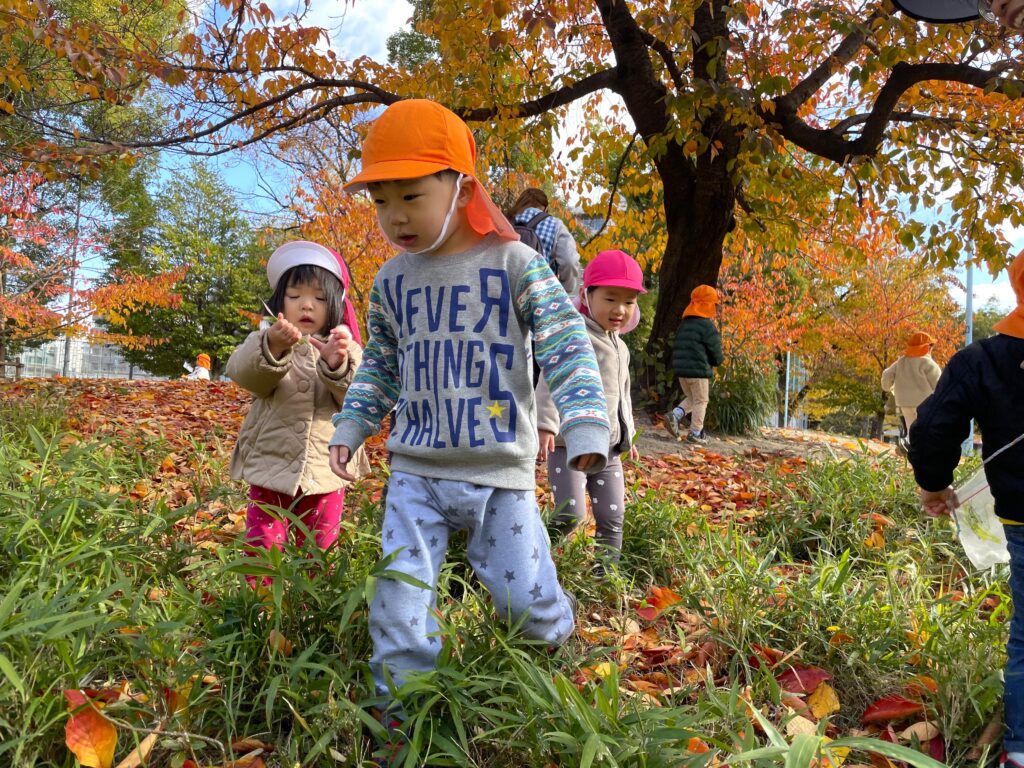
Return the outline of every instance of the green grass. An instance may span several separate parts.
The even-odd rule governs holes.
[[[998,712],[1005,627],[1007,596],[1004,572],[971,573],[946,522],[922,519],[916,508],[912,480],[901,463],[864,458],[812,463],[804,474],[766,475],[774,501],[750,526],[709,526],[700,511],[651,496],[630,499],[622,563],[616,578],[595,582],[588,542],[580,538],[560,543],[557,559],[563,582],[579,596],[586,625],[623,626],[636,619],[635,604],[651,585],[671,586],[684,600],[654,623],[665,642],[689,649],[705,642],[715,652],[656,707],[619,684],[633,669],[616,670],[577,687],[579,671],[618,658],[618,647],[574,640],[554,654],[529,642],[492,615],[486,595],[461,561],[456,542],[439,585],[446,641],[437,671],[403,687],[412,737],[404,765],[496,766],[703,766],[715,759],[743,765],[811,766],[824,742],[815,735],[787,737],[774,676],[750,663],[755,646],[769,646],[830,670],[842,706],[827,735],[849,737],[866,705],[879,696],[898,691],[916,674],[928,674],[939,686],[928,707],[948,740],[948,761],[961,766],[985,724]],[[380,509],[370,503],[354,511],[332,551],[247,557],[235,542],[206,548],[193,533],[198,513],[214,499],[241,510],[245,489],[225,479],[224,458],[192,446],[196,503],[172,510],[157,496],[134,501],[122,491],[153,475],[168,451],[158,436],[128,450],[106,439],[71,439],[60,431],[60,403],[0,405],[0,765],[75,766],[64,743],[65,687],[104,688],[129,682],[128,696],[104,710],[119,726],[118,761],[159,722],[164,726],[151,766],[223,765],[233,740],[252,736],[274,746],[268,766],[363,765],[382,730],[373,717],[365,600],[382,574],[376,538]],[[891,519],[881,551],[865,544],[875,525],[872,513]],[[273,631],[295,644],[288,656],[267,643]],[[274,576],[270,590],[252,590],[245,576]],[[713,751],[694,755],[686,750],[692,736],[708,742]],[[706,623],[706,635],[693,636],[694,616]],[[839,632],[850,639],[843,644],[829,643]]]

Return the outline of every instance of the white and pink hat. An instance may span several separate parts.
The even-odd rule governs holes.
[[[312,241],[299,240],[287,242],[275,249],[268,261],[266,269],[269,283],[272,290],[276,290],[278,283],[283,275],[291,268],[302,265],[308,265],[321,267],[336,277],[341,283],[344,291],[343,312],[344,322],[349,328],[356,342],[361,343],[360,335],[354,307],[348,298],[350,275],[343,258],[335,251]]]

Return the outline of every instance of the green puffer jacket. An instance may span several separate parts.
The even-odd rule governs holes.
[[[684,317],[677,331],[672,350],[672,366],[677,376],[683,378],[713,378],[713,367],[720,365],[723,361],[721,337],[713,322],[709,319],[695,316]]]

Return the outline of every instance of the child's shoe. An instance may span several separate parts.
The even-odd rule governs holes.
[[[666,428],[673,437],[680,437],[680,419],[673,409],[671,410],[665,414],[665,418]]]
[[[387,740],[374,751],[371,757],[375,768],[391,768],[392,764],[397,765],[397,761],[403,748],[407,742],[405,735],[402,729],[403,724],[401,720],[391,717],[386,723],[382,720],[387,732]]]
[[[703,430],[699,433],[693,432],[692,431],[687,435],[686,442],[689,443],[701,445],[706,445],[708,442],[708,438],[704,435]]]
[[[999,765],[1003,768],[1024,768],[1024,753],[1018,752],[1013,752],[1009,753],[1005,752],[1000,756]]]

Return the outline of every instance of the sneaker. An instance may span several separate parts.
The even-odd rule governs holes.
[[[673,410],[667,413],[665,417],[666,427],[671,435],[678,438],[680,434],[680,420]]]
[[[379,745],[371,757],[375,768],[388,768],[397,762],[399,756],[406,743],[405,735],[402,731],[403,724],[400,720],[392,718],[385,725],[387,733],[387,741]]]
[[[704,445],[708,444],[708,438],[704,435],[702,430],[702,433],[698,433],[690,432],[686,438],[686,442],[695,444]]]

